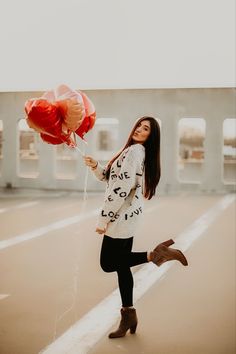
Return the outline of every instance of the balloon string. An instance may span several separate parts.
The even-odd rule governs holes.
[[[71,294],[71,304],[62,314],[58,316],[58,309],[57,312],[55,320],[53,337],[53,341],[55,341],[57,337],[57,331],[59,322],[64,318],[67,314],[75,309],[78,291],[78,262],[76,262],[74,270],[73,281],[72,289]],[[74,323],[76,320],[75,311],[74,314]],[[66,294],[68,293],[66,291],[62,297],[63,299],[65,295]],[[59,306],[57,303],[57,307]]]
[[[73,281],[71,295],[71,304],[65,310],[61,315],[58,315],[58,311],[57,309],[56,316],[54,326],[53,341],[55,341],[57,336],[57,333],[58,325],[67,314],[74,310],[74,322],[76,321],[76,317],[75,313],[76,307],[76,301],[78,297],[78,279],[79,273],[78,260],[75,253],[74,258],[74,268]],[[89,168],[87,165],[85,176],[83,194],[83,200],[80,214],[84,215],[83,214],[87,203],[87,192],[88,180],[89,172]],[[76,143],[76,145],[72,148],[74,148],[83,156],[85,156],[86,145],[84,145],[83,153]],[[76,242],[77,242],[77,238],[73,234],[74,242]],[[75,250],[77,249],[77,243],[76,244],[76,246],[72,248]],[[65,296],[65,292],[64,294],[63,298]]]
[[[87,165],[86,170],[84,183],[83,196],[83,202],[87,201],[87,191],[88,181],[89,169]],[[81,155],[83,157],[85,156],[86,150],[86,145],[84,144],[83,152],[77,145],[76,138],[76,136],[74,133],[75,144],[76,145],[72,147],[77,150]],[[84,210],[84,209],[86,202],[85,204],[84,202],[82,208],[82,213]]]
[[[89,172],[89,168],[90,167],[86,166],[85,178],[84,183],[83,198],[83,208],[81,209],[84,209],[86,204],[87,198],[87,194],[88,180]],[[84,155],[85,157],[86,150],[86,146],[84,145],[83,157]]]
[[[85,156],[84,154],[78,146],[74,146],[73,148],[77,150],[82,156],[82,157]]]
[[[89,171],[89,167],[87,166],[86,168],[84,184],[83,194],[83,198],[82,213],[83,213],[86,203],[85,203],[87,199],[87,191],[88,181]],[[84,146],[83,151],[78,147],[76,139],[76,135],[74,133],[74,137],[75,145],[71,146],[72,148],[76,150],[80,153],[82,157],[84,157],[86,152],[86,148],[87,142],[83,141],[84,142]]]

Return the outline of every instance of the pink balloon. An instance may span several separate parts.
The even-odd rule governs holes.
[[[92,102],[84,92],[80,91],[79,91],[82,96],[84,105],[85,106],[85,110],[86,116],[89,116],[95,113],[95,108]]]
[[[79,91],[83,98],[83,100],[85,108],[85,113],[86,115],[78,129],[76,130],[76,134],[82,138],[83,140],[84,135],[90,130],[92,129],[95,124],[96,117],[96,113],[95,108],[92,102],[84,92],[80,91]]]
[[[76,91],[71,89],[65,85],[60,85],[55,91],[55,95],[56,101],[58,106],[61,111],[64,121],[64,123],[70,131],[75,131],[78,129],[86,115],[84,101],[82,95]]]
[[[41,98],[45,99],[50,102],[53,103],[51,102],[55,102],[56,98],[55,94],[53,90],[49,91],[47,91],[43,94]]]

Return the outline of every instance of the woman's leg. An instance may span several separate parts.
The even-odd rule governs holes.
[[[101,249],[100,258],[100,264],[102,269],[106,272],[112,272],[116,271],[117,267],[116,262],[114,262],[114,257],[115,253],[119,250],[116,247],[115,239],[112,239],[111,237],[104,235]]]
[[[101,256],[100,260],[102,269],[106,272],[111,272],[116,271],[118,275],[118,281],[122,302],[122,307],[128,307],[133,306],[133,277],[131,272],[130,267],[137,265],[142,264],[147,262],[147,252],[131,252],[132,249],[133,239],[132,237],[127,239],[114,239],[110,237],[105,235],[103,241],[101,252]]]
[[[130,328],[130,333],[135,333],[138,321],[135,309],[133,307],[133,278],[130,267],[151,261],[159,266],[164,262],[175,259],[181,260],[179,254],[179,250],[168,250],[169,246],[175,242],[173,240],[169,240],[159,245],[149,254],[146,252],[131,252],[133,242],[133,238],[125,239],[114,239],[108,236],[104,235],[100,260],[102,269],[106,272],[112,272],[116,271],[118,275],[118,281],[123,307],[121,310],[121,321],[119,327],[116,331],[109,334],[109,338],[123,337]]]
[[[119,262],[121,266],[131,267],[142,264],[148,262],[147,256],[147,252],[132,252],[133,241],[133,237],[126,239],[122,239],[122,246],[119,259],[117,261],[119,265]]]
[[[131,267],[142,264],[148,262],[147,256],[147,252],[131,252],[132,248],[133,241],[133,237],[126,239],[117,239],[104,235],[101,251],[100,260],[101,266],[103,270],[107,272],[111,272],[115,271],[119,267]]]
[[[134,285],[132,272],[131,272],[130,268],[119,268],[118,270],[117,268],[118,282],[120,293],[122,303],[122,307],[124,308],[133,306],[133,285]]]
[[[118,281],[122,303],[121,316],[121,320],[119,326],[117,330],[109,334],[109,338],[116,338],[125,336],[126,333],[129,329],[131,334],[135,333],[137,326],[138,321],[137,318],[136,311],[133,307],[133,278],[127,259],[126,254],[131,253],[132,243],[132,239],[125,240],[121,239],[112,239],[104,235],[103,243],[101,251],[101,265],[104,271],[110,272],[117,271],[118,277]],[[140,264],[141,260],[137,260],[135,256],[136,261]],[[125,258],[125,263],[122,262],[123,257]]]

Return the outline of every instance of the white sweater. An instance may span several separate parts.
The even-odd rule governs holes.
[[[120,156],[113,163],[111,167],[109,179],[107,181],[105,174],[106,169],[99,164],[93,172],[99,180],[107,182],[104,203],[98,220],[97,227],[102,229],[106,228],[105,234],[114,238],[126,238],[133,237],[138,226],[138,221],[143,211],[143,196],[142,192],[144,169],[145,149],[143,145],[139,144],[134,144],[124,150]]]

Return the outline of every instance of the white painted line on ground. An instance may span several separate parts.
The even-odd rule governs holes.
[[[4,240],[0,241],[0,251],[3,249],[13,246],[22,242],[30,240],[34,238],[42,236],[51,231],[59,229],[64,228],[73,224],[86,220],[91,217],[98,215],[99,211],[99,209],[92,210],[91,212],[85,213],[83,211],[83,206],[81,207],[82,211],[81,214],[77,216],[67,218],[50,224],[20,235],[16,235],[16,236],[7,240]],[[159,204],[155,206],[150,208],[147,208],[146,212],[150,212],[160,206]],[[20,208],[28,206],[34,202],[30,202],[28,203],[23,203],[25,204],[17,207],[18,208]]]
[[[175,239],[176,247],[180,248],[183,251],[187,250],[198,237],[206,231],[210,224],[212,224],[216,219],[231,203],[235,202],[236,198],[236,194],[229,194],[222,198],[221,198],[219,202],[200,217],[196,220],[185,230]]]
[[[91,211],[86,213],[82,213],[79,215],[67,218],[47,225],[36,229],[26,233],[19,235],[7,240],[4,240],[0,241],[0,251],[4,249],[18,244],[44,235],[51,231],[53,231],[64,228],[71,225],[84,221],[98,214],[99,210],[93,210]]]
[[[40,201],[36,200],[38,201],[33,201],[29,202],[21,203],[17,205],[12,206],[7,208],[2,208],[0,209],[0,213],[8,212],[12,211],[16,209],[21,209],[37,205]]]
[[[18,205],[13,208],[14,209],[21,209],[33,206],[39,204],[39,203],[38,199],[37,201],[26,202]]]
[[[94,346],[107,332],[115,323],[119,317],[120,297],[118,289],[117,289],[91,310],[61,336],[46,348],[39,353],[44,354],[87,354]],[[195,240],[203,234],[216,219],[229,205],[235,201],[235,195],[227,195],[221,199],[218,203],[201,216],[181,234],[175,240],[182,244],[183,250],[188,248]],[[154,264],[147,263],[138,271],[134,274],[135,282],[135,301],[142,297],[151,286],[166,275],[167,271],[173,266],[174,262],[173,262],[163,264],[161,268],[157,268]]]
[[[81,201],[76,201],[78,202],[74,202],[66,205],[60,205],[56,207],[54,207],[46,211],[49,214],[54,213],[58,213],[56,212],[60,211],[70,208],[74,207],[78,210],[82,209],[81,208],[81,204],[83,204],[79,202]]]
[[[9,294],[0,294],[0,300],[2,300],[10,296]]]

